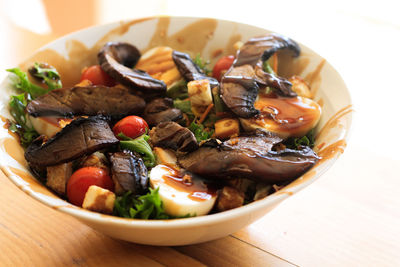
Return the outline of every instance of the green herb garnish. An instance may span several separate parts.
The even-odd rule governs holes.
[[[11,78],[14,87],[20,90],[29,94],[32,99],[36,98],[36,97],[47,93],[49,91],[48,90],[34,84],[29,81],[27,73],[23,72],[21,69],[17,68],[14,68],[5,70],[14,74]]]
[[[193,113],[191,109],[191,104],[190,100],[185,100],[175,99],[173,103],[174,107],[179,109],[183,112],[187,114],[193,115]]]
[[[265,60],[263,63],[263,69],[264,71],[273,75],[276,75],[274,71],[268,62],[268,60]],[[272,88],[267,86],[262,93],[267,94],[271,93],[273,90]]]
[[[311,130],[304,136],[296,138],[289,138],[285,143],[286,147],[292,149],[299,149],[299,147],[303,146],[307,146],[311,148],[313,148],[315,140],[315,128]]]
[[[11,116],[14,118],[15,122],[11,122],[9,129],[11,131],[18,134],[20,138],[21,146],[27,147],[35,138],[39,136],[39,135],[30,124],[27,120],[25,110],[27,104],[27,100],[25,94],[25,93],[15,96],[11,96],[11,99],[9,103],[10,111]]]
[[[11,96],[11,99],[9,103],[10,113],[14,120],[9,127],[9,130],[19,135],[21,144],[25,147],[29,145],[39,135],[32,126],[26,116],[25,110],[28,102],[40,95],[46,94],[49,90],[41,87],[34,84],[29,81],[27,73],[18,68],[13,68],[11,69],[7,69],[7,71],[14,74],[10,77],[13,86],[19,91],[24,93],[15,96]]]
[[[128,137],[121,133],[117,134],[119,135],[117,136],[123,139],[120,143],[120,147],[123,149],[127,149],[131,151],[136,152],[142,155],[145,166],[149,168],[150,167],[154,167],[156,163],[155,157],[150,146],[148,142],[149,137],[146,133],[134,139]]]
[[[57,89],[62,87],[61,78],[57,70],[53,67],[45,63],[38,63],[36,62],[29,70],[30,74],[36,78],[40,80],[47,85],[49,90]]]
[[[187,83],[185,80],[181,80],[176,82],[167,90],[167,96],[173,99],[184,99],[188,98],[188,92]]]
[[[162,202],[159,196],[158,189],[157,187],[155,190],[149,188],[149,193],[138,197],[136,197],[129,191],[122,196],[117,197],[114,206],[114,215],[115,215],[127,218],[150,219],[170,219],[170,216],[165,213]]]
[[[217,112],[223,112],[225,111],[224,104],[221,98],[220,97],[219,93],[219,89],[218,87],[214,87],[212,90],[213,101],[216,113]]]
[[[159,192],[159,188],[154,189],[150,188],[147,194],[140,196],[135,196],[129,191],[122,196],[117,197],[114,205],[114,209],[113,214],[117,216],[128,218],[145,219],[166,219],[185,218],[190,217],[195,215],[186,214],[185,216],[177,217],[166,214],[164,209],[162,200],[160,199]]]
[[[275,72],[274,71],[268,62],[268,60],[265,60],[263,63],[263,70],[268,73],[275,75]]]
[[[212,135],[214,131],[208,131],[210,132],[205,131],[205,128],[203,124],[197,124],[197,123],[193,121],[188,128],[191,132],[192,131],[196,138],[197,142],[201,142],[201,141],[209,139]]]
[[[200,53],[199,52],[193,60],[193,61],[208,77],[212,72],[212,70],[208,68],[208,66],[210,63],[210,61],[208,60],[204,60],[200,55]]]

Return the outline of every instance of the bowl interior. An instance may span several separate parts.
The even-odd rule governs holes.
[[[302,76],[311,86],[315,99],[322,107],[322,115],[317,131],[315,150],[323,159],[305,174],[281,190],[263,199],[242,207],[221,213],[199,217],[166,221],[129,220],[90,212],[74,206],[56,196],[34,178],[30,173],[23,155],[23,151],[14,135],[4,127],[0,131],[0,167],[11,180],[26,193],[49,206],[91,222],[102,222],[139,227],[179,227],[183,225],[211,224],[214,222],[248,216],[257,211],[265,213],[281,201],[309,184],[327,170],[344,150],[352,118],[352,106],[348,91],[341,77],[326,60],[300,43],[302,50],[301,56],[295,59],[284,53],[280,53],[279,58],[280,65],[279,72],[282,76],[288,77],[294,74]],[[107,41],[125,41],[134,44],[142,51],[158,45],[168,45],[177,50],[189,53],[193,56],[199,53],[213,63],[221,56],[234,53],[233,44],[238,41],[245,41],[251,37],[263,34],[268,30],[244,24],[214,19],[179,17],[157,17],[97,26],[76,32],[52,42],[35,53],[32,57],[21,63],[20,67],[24,70],[36,61],[46,62],[57,68],[61,75],[64,86],[72,86],[78,82],[83,67],[97,63],[97,52]],[[7,109],[10,95],[15,93],[10,85],[10,80],[6,79],[0,84],[0,115],[4,126],[10,115]]]

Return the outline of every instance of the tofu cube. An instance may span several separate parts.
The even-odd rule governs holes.
[[[161,147],[154,147],[153,152],[155,153],[157,161],[157,164],[164,164],[173,165],[177,165],[177,158],[175,154],[172,150],[160,148]]]
[[[192,107],[192,111],[194,112],[196,116],[200,116],[202,114],[197,114],[205,110],[207,106],[211,104],[213,101],[209,80],[205,79],[201,80],[196,80],[192,81],[187,84],[188,88],[188,92]]]
[[[231,118],[227,118],[219,120],[215,123],[215,136],[220,139],[227,139],[234,136],[238,136],[240,132],[239,122],[237,119]]]
[[[62,196],[65,196],[66,192],[66,185],[69,179],[72,174],[72,162],[68,162],[70,163],[65,163],[53,166],[51,166],[47,167],[47,176],[46,185],[57,193]]]
[[[93,185],[89,187],[89,188],[85,195],[85,197],[82,206],[85,209],[98,212],[107,214],[111,214],[113,212],[114,204],[116,197],[114,193],[106,189]]]
[[[299,76],[292,76],[289,80],[292,84],[292,90],[300,96],[308,98],[312,98],[312,95],[311,90],[306,82]]]
[[[219,193],[216,206],[218,211],[224,211],[239,207],[243,205],[244,201],[244,193],[240,191],[233,187],[227,186],[225,186]]]

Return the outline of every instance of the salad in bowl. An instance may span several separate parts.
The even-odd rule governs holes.
[[[141,220],[156,228],[158,223],[194,220],[198,217],[212,217],[225,213],[238,219],[240,213],[229,213],[264,201],[275,196],[280,200],[293,192],[286,191],[315,169],[342,150],[343,142],[329,142],[320,134],[328,131],[340,116],[320,126],[324,113],[324,102],[316,99],[315,80],[324,64],[323,60],[314,76],[304,75],[304,68],[290,68],[303,55],[302,46],[286,36],[261,30],[247,38],[231,38],[225,48],[217,48],[203,55],[195,43],[185,44],[185,34],[165,37],[165,32],[159,32],[167,18],[158,18],[156,30],[147,47],[143,47],[141,39],[125,33],[131,28],[145,24],[146,20],[123,24],[110,31],[91,48],[84,53],[76,53],[62,64],[53,58],[38,55],[17,67],[8,70],[11,87],[7,108],[10,115],[4,119],[8,132],[18,140],[23,152],[23,163],[32,175],[54,195],[68,202],[74,213],[95,212],[108,219],[120,217],[136,223]],[[212,19],[187,19],[186,25],[197,28],[199,23],[210,26]],[[89,224],[99,223],[102,217],[90,218],[82,220]],[[117,234],[119,238],[144,243],[149,242],[121,236]],[[202,29],[199,34],[209,39],[214,37]],[[130,38],[109,38],[110,34],[126,35]],[[167,243],[176,244],[195,242],[187,240]],[[200,242],[211,238],[201,237]],[[196,226],[194,221],[187,226]],[[226,234],[222,231],[216,237]]]

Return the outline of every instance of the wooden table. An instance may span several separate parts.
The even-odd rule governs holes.
[[[292,266],[400,266],[400,163],[398,133],[398,102],[400,91],[398,78],[400,22],[393,17],[394,3],[386,2],[387,12],[363,2],[363,12],[359,11],[352,3],[340,4],[329,10],[313,1],[314,9],[310,9],[308,5],[295,2],[284,1],[272,7],[285,9],[289,4],[293,9],[286,9],[284,15],[293,19],[285,24],[280,17],[284,13],[270,14],[267,21],[261,19],[264,12],[252,10],[254,16],[244,17],[240,20],[279,31],[309,45],[324,56],[341,72],[351,91],[357,112],[351,139],[345,153],[332,168],[317,181],[299,193],[293,196],[255,223],[226,238],[197,245],[177,247],[154,247],[133,244],[113,239],[96,232],[73,218],[49,208],[31,199],[10,182],[4,175],[0,173],[0,266],[189,266]],[[103,10],[111,8],[109,1],[86,1],[82,8],[75,8],[83,1],[70,1],[66,2],[43,1],[53,32],[38,35],[17,25],[5,12],[4,3],[0,0],[0,25],[8,25],[1,30],[0,39],[4,42],[0,47],[2,68],[13,66],[43,44],[67,32],[94,24],[128,17],[127,11],[113,17]],[[221,13],[200,6],[196,11],[180,10],[178,1],[157,1],[160,7],[152,12],[160,13],[193,15],[207,11],[208,16],[221,17]],[[86,17],[69,24],[57,22],[57,16],[67,5],[77,17]],[[122,2],[113,0],[112,8],[123,10]],[[131,15],[151,15],[149,10],[142,7],[143,14],[136,10]],[[236,14],[232,11],[223,16],[228,19],[235,19]],[[96,16],[88,11],[100,6]]]

